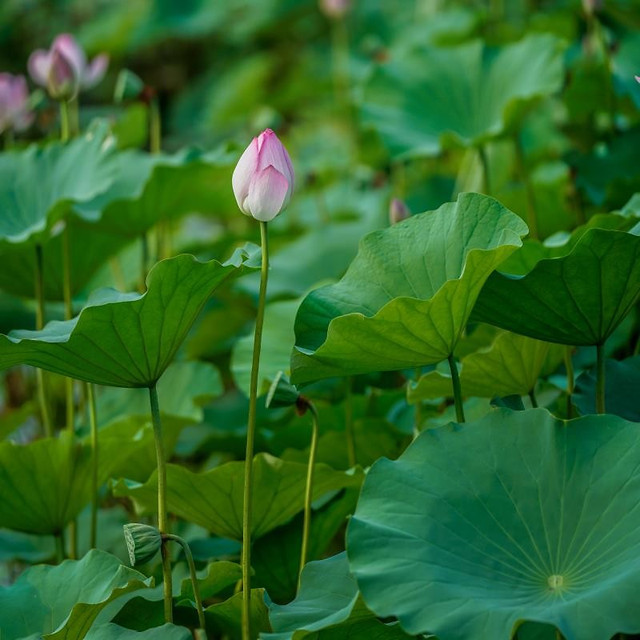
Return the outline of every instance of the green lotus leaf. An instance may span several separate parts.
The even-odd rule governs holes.
[[[536,339],[570,345],[596,345],[604,342],[634,306],[640,295],[640,237],[631,233],[611,230],[589,229],[579,240],[568,254],[560,258],[540,260],[530,272],[520,278],[496,272],[490,276],[482,290],[473,313],[474,318]]]
[[[0,526],[24,532],[42,534],[55,534],[63,530],[66,524],[73,520],[91,500],[92,453],[91,446],[72,442],[67,434],[61,434],[59,438],[49,438],[36,441],[26,445],[20,445],[9,442],[0,442]],[[102,482],[107,478],[103,469]]]
[[[68,210],[70,204],[91,199],[109,187],[114,176],[114,141],[108,137],[106,125],[100,123],[85,135],[67,143],[54,142],[42,147],[33,145],[22,151],[0,154],[0,209],[3,213],[0,219],[0,253],[7,243],[15,244],[29,242],[33,244],[42,242],[51,228]]]
[[[155,384],[170,363],[204,304],[216,288],[231,277],[241,274],[246,268],[247,251],[236,251],[231,260],[223,264],[214,260],[203,263],[188,255],[183,255],[157,263],[147,277],[147,290],[144,294],[122,293],[112,290],[99,290],[77,317],[65,322],[50,322],[42,331],[15,331],[5,336],[0,335],[0,369],[20,364],[28,364],[77,379],[108,386],[127,387],[149,387]]]
[[[97,625],[90,629],[86,636],[86,640],[192,640],[193,637],[189,629],[171,624],[167,624],[140,632],[125,628],[112,623]]]
[[[491,50],[478,41],[453,47],[424,47],[392,59],[376,70],[365,88],[362,109],[362,121],[376,129],[393,155],[436,155],[445,145],[444,137],[451,137],[465,145],[477,145],[504,132],[510,122],[510,115],[518,106],[542,96],[553,94],[561,88],[564,80],[562,43],[552,35],[530,35],[519,42]]]
[[[423,432],[397,461],[380,460],[370,469],[347,534],[347,548],[350,565],[366,604],[380,617],[395,616],[406,631],[413,634],[432,633],[442,640],[510,639],[515,626],[526,620],[556,625],[567,640],[609,640],[616,632],[633,633],[640,631],[640,610],[635,605],[640,584],[640,527],[637,488],[640,481],[638,425],[610,415],[586,417],[567,422],[557,420],[544,409],[512,412],[503,408],[463,427],[452,425]]]
[[[447,358],[452,352],[463,331],[476,299],[486,279],[501,261],[521,245],[520,236],[526,234],[527,228],[523,221],[491,197],[467,192],[459,196],[457,202],[445,204],[435,211],[414,216],[387,229],[367,235],[361,242],[357,256],[340,282],[311,292],[302,302],[295,322],[296,344],[292,358],[292,382],[298,384],[328,377],[408,368],[435,363]]]
[[[303,570],[300,587],[296,597],[290,604],[280,605],[269,602],[269,618],[274,633],[262,634],[263,640],[300,640],[304,638],[317,638],[336,640],[340,638],[350,638],[357,640],[370,638],[395,640],[409,637],[395,624],[385,624],[379,621],[366,607],[359,596],[356,582],[350,572],[345,552],[320,561],[308,563]]]
[[[234,640],[241,639],[242,593],[238,592],[225,601],[213,604],[205,609],[205,617],[207,629],[211,629],[216,633],[216,637],[226,636]],[[251,640],[256,640],[259,633],[270,630],[267,608],[265,604],[265,593],[263,589],[251,589],[251,609],[250,614]]]
[[[9,587],[0,587],[0,626],[3,640],[17,640],[33,634],[37,637],[43,635],[46,640],[82,640],[101,610],[109,603],[125,593],[150,587],[153,579],[125,566],[114,556],[100,550],[91,550],[80,560],[67,560],[57,566],[39,565],[29,568]]]
[[[242,540],[242,520],[244,461],[233,461],[202,473],[195,473],[183,467],[171,464],[167,466],[167,510],[185,520],[197,524],[219,536]],[[263,453],[254,458],[254,479],[252,536],[256,538],[287,522],[302,510],[306,483],[307,464],[283,461]],[[154,513],[157,508],[157,474],[153,473],[148,482],[141,484],[120,480],[111,487],[115,496],[132,498],[139,515]],[[318,464],[315,470],[313,495],[315,500],[328,492],[360,484],[362,479],[361,472],[351,473],[335,471],[326,465]]]
[[[205,600],[219,593],[228,587],[237,583],[242,578],[242,572],[239,564],[222,560],[210,563],[203,572],[198,574],[198,581],[201,598]],[[194,596],[192,583],[190,578],[184,578],[181,582],[179,598],[193,600]]]
[[[564,352],[562,347],[508,332],[501,332],[490,347],[470,354],[461,361],[460,381],[463,395],[493,398],[494,396],[526,395],[534,389],[537,381],[544,371],[553,371],[563,358]],[[408,400],[412,402],[451,395],[452,384],[451,375],[435,370],[421,376],[417,383],[410,386],[408,390]]]

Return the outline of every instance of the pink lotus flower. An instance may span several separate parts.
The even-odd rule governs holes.
[[[26,80],[24,76],[14,76],[8,73],[0,73],[0,132],[10,129],[17,131],[22,131],[28,128],[32,124],[34,117],[29,101],[29,93]]]
[[[92,88],[101,81],[107,70],[109,59],[106,54],[97,55],[89,64],[85,53],[72,35],[68,34],[61,34],[55,38],[50,50],[35,50],[28,59],[28,69],[33,80],[39,85],[47,88],[52,97],[56,99],[68,99],[75,96],[78,91]]]
[[[239,159],[232,177],[232,184],[235,197],[242,212],[260,221],[267,222],[276,217],[288,204],[294,185],[294,170],[288,153],[272,129],[267,129],[254,139]]]
[[[402,221],[410,217],[411,213],[409,209],[404,201],[398,198],[392,198],[389,209],[389,220],[392,225]]]
[[[350,0],[320,0],[319,4],[321,10],[327,17],[335,19],[341,18],[349,11],[351,3]]]

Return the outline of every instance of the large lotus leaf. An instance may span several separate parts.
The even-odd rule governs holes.
[[[203,473],[196,473],[177,465],[167,465],[167,510],[188,521],[199,525],[219,536],[242,540],[242,520],[244,461],[233,461]],[[287,522],[302,510],[306,483],[307,464],[283,461],[266,454],[258,454],[254,459],[254,482],[252,535],[256,538]],[[114,496],[132,498],[140,515],[154,513],[157,508],[157,476],[155,472],[146,484],[140,484],[119,480],[113,487]],[[326,465],[318,464],[315,470],[313,495],[315,500],[328,492],[352,486],[359,486],[362,480],[361,473],[348,473],[335,471]]]
[[[86,640],[191,640],[193,637],[189,629],[171,624],[167,624],[140,632],[125,628],[112,623],[107,623],[92,627],[86,636]]]
[[[441,640],[476,640],[480,638],[508,639],[520,621],[530,620],[557,625],[566,640],[608,640],[615,632],[636,633],[640,631],[640,610],[635,604],[640,583],[640,517],[637,494],[640,483],[638,425],[610,415],[584,417],[568,422],[557,420],[544,409],[512,412],[502,408],[465,427],[450,425],[423,432],[397,461],[379,460],[369,471],[346,539],[350,565],[366,604],[380,617],[395,616],[406,631],[413,634],[433,633]]]
[[[640,388],[640,355],[620,361],[610,360],[605,360],[605,392],[607,413],[617,415],[628,420],[640,422],[640,404],[637,393]],[[589,371],[581,374],[576,381],[575,393],[571,398],[581,414],[596,413],[596,378],[595,371]]]
[[[555,92],[561,88],[564,79],[561,41],[547,34],[529,36],[519,42],[492,50],[478,41],[454,47],[424,47],[384,64],[373,75],[365,89],[362,108],[363,122],[376,128],[393,154],[435,155],[442,149],[444,136],[451,136],[466,145],[475,145],[504,132],[509,122],[510,113],[520,104]]]
[[[114,142],[107,137],[106,127],[100,126],[92,129],[85,135],[65,144],[56,142],[40,147],[34,144],[25,150],[0,154],[0,161],[0,250],[8,243],[41,242],[46,233],[67,210],[70,203],[88,200],[110,187],[114,172]]]
[[[489,277],[477,301],[472,317],[508,330],[542,340],[570,345],[589,345],[602,344],[630,311],[640,296],[640,237],[634,234],[611,230],[591,229],[584,233],[568,255],[558,258],[539,261],[529,273],[521,277],[495,273]]]
[[[435,211],[415,216],[384,230],[368,234],[361,242],[357,256],[340,282],[311,292],[302,302],[295,322],[296,344],[292,358],[292,382],[303,383],[327,377],[409,368],[439,362],[450,355],[462,333],[476,298],[486,279],[497,266],[521,244],[520,237],[528,232],[524,222],[493,199],[479,194],[460,194],[457,203],[447,203]]]
[[[243,598],[242,593],[238,592],[228,599],[222,602],[214,603],[205,609],[205,617],[207,628],[214,632],[217,637],[228,637],[232,640],[240,640],[241,636],[242,602]],[[250,613],[251,621],[251,640],[256,640],[259,633],[270,630],[267,608],[265,604],[265,593],[263,589],[251,589],[251,609]]]
[[[210,212],[221,169],[219,154],[204,154],[188,148],[173,155],[160,154],[151,155],[136,151],[122,152],[118,157],[118,168],[113,188],[90,201],[75,206],[76,213],[96,222],[96,229],[129,237],[137,237],[143,234],[159,221],[176,219],[186,213],[199,212]],[[223,163],[223,171],[228,172],[227,165]]]
[[[340,638],[364,639],[400,639],[409,637],[395,624],[385,624],[379,621],[366,607],[359,596],[357,584],[350,572],[346,552],[335,556],[307,564],[302,573],[300,588],[296,597],[290,604],[282,605],[269,602],[269,617],[273,632],[260,636],[265,640],[299,640],[310,637],[336,640]]]
[[[38,565],[27,569],[14,584],[7,588],[0,587],[0,625],[3,640],[16,640],[33,635],[52,640],[82,640],[100,612],[107,604],[121,595],[136,590],[147,588],[153,580],[132,569],[125,566],[114,556],[100,550],[92,550],[80,560],[68,560],[56,566]]]
[[[537,381],[545,369],[552,370],[563,360],[564,349],[559,346],[508,332],[501,332],[490,347],[473,353],[462,359],[461,363],[460,380],[463,395],[493,398],[494,396],[526,395],[534,389]],[[410,402],[451,395],[452,383],[451,376],[438,370],[434,370],[423,375],[415,385],[411,385],[408,390],[408,398]]]
[[[238,252],[227,262],[222,264],[214,260],[203,263],[188,255],[183,255],[157,263],[147,276],[147,290],[144,294],[122,293],[112,290],[100,290],[76,318],[63,322],[53,321],[40,331],[15,331],[6,336],[0,335],[0,369],[20,364],[28,364],[81,380],[109,386],[128,387],[149,387],[157,381],[171,361],[198,314],[216,287],[233,276],[243,272],[247,255],[243,250]]]
[[[0,526],[31,533],[52,534],[60,532],[91,500],[92,453],[90,446],[72,442],[67,434],[61,434],[59,438],[42,439],[26,445],[20,445],[9,442],[0,442]]]

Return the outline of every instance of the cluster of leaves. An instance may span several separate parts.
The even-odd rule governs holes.
[[[4,369],[0,423],[0,637],[129,640],[140,637],[184,640],[199,623],[184,556],[173,556],[173,625],[164,625],[159,555],[135,570],[128,567],[122,524],[155,518],[158,478],[148,389],[157,389],[167,456],[167,499],[171,529],[189,542],[196,562],[208,637],[240,638],[243,459],[259,260],[254,222],[237,211],[229,180],[247,130],[286,122],[283,138],[293,157],[298,186],[288,211],[271,223],[272,253],[262,352],[252,535],[252,631],[266,638],[404,638],[430,634],[442,640],[489,638],[607,640],[618,633],[640,634],[637,486],[640,365],[640,185],[634,169],[640,119],[638,15],[626,0],[597,3],[558,2],[540,14],[525,3],[447,3],[446,10],[415,3],[356,2],[344,19],[326,20],[312,1],[109,2],[80,31],[86,44],[131,59],[141,76],[148,70],[149,48],[163,41],[184,73],[165,73],[170,62],[159,61],[147,80],[159,87],[171,153],[145,153],[146,117],[143,105],[110,110],[71,141],[21,145],[0,154],[0,368]],[[307,566],[299,567],[311,418],[290,407],[266,409],[263,397],[283,371],[317,409],[319,432]],[[391,196],[402,197],[417,214],[389,227],[387,212]],[[14,4],[6,3],[18,33],[33,26]],[[162,85],[164,78],[191,77],[189,87]],[[198,138],[210,142],[208,153],[181,144]],[[216,61],[209,68],[205,44],[217,41]],[[97,435],[90,429],[94,385]],[[30,19],[48,17],[46,3]],[[70,0],[66,16],[81,10]]]

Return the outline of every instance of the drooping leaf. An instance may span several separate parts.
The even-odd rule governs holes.
[[[482,290],[473,313],[474,318],[533,338],[570,345],[594,345],[603,343],[633,307],[640,295],[640,237],[631,233],[599,229],[591,229],[585,232],[569,253],[563,257],[541,260],[524,276],[518,277],[497,273],[491,275]]]
[[[29,364],[74,378],[102,385],[124,387],[148,387],[153,385],[166,369],[209,296],[221,283],[245,270],[247,254],[244,250],[235,253],[224,265],[214,260],[203,263],[186,254],[160,262],[148,273],[146,294],[121,293],[114,290],[99,290],[77,318],[67,321],[49,323],[42,331],[15,331],[6,336],[0,336],[0,367],[5,368],[19,364]]]
[[[528,231],[521,219],[491,198],[480,194],[460,194],[457,203],[447,203],[436,211],[414,216],[387,229],[367,235],[361,242],[358,255],[339,284],[320,288],[309,294],[301,304],[296,320],[296,345],[292,359],[292,381],[297,384],[309,382],[326,377],[410,368],[438,362],[450,356],[461,335],[484,281],[503,259],[521,245],[520,237]]]
[[[99,550],[92,550],[80,560],[67,560],[57,566],[39,565],[29,568],[9,587],[0,587],[0,627],[3,632],[3,640],[17,640],[26,636],[43,634],[46,640],[82,640],[99,613],[109,602],[126,593],[149,587],[153,579],[123,565],[116,557]]]
[[[242,520],[244,461],[226,463],[205,473],[195,473],[183,467],[171,464],[167,466],[167,507],[169,511],[220,536],[238,540],[242,540]],[[287,522],[303,509],[307,464],[282,461],[267,454],[258,454],[254,459],[254,481],[252,534],[254,539]],[[119,497],[130,497],[134,502],[140,514],[154,513],[157,507],[157,476],[155,472],[147,483],[141,484],[119,480],[113,487],[113,494]],[[359,486],[362,473],[348,473],[335,471],[326,465],[319,464],[315,470],[313,495],[315,500],[328,492],[351,486]]]
[[[507,332],[501,332],[491,347],[472,353],[461,361],[460,381],[463,395],[493,398],[494,396],[525,395],[533,390],[545,367],[552,370],[563,360],[563,349],[559,346]],[[452,387],[451,375],[438,370],[434,370],[422,376],[417,384],[409,386],[408,397],[410,403],[425,399],[450,396]]]
[[[493,50],[476,41],[454,47],[423,47],[392,59],[375,72],[365,89],[362,109],[363,121],[376,129],[393,155],[436,155],[445,144],[447,136],[466,145],[475,145],[503,133],[518,105],[555,92],[561,88],[563,80],[562,45],[556,37],[546,34],[529,36],[516,43]]]
[[[432,632],[441,640],[474,640],[480,637],[509,638],[515,625],[526,619],[556,625],[567,640],[608,640],[615,632],[636,633],[640,630],[640,612],[634,605],[640,582],[637,549],[640,542],[640,513],[637,508],[638,463],[638,425],[613,416],[591,416],[562,423],[543,409],[524,411],[495,410],[477,422],[460,427],[450,426],[424,431],[397,461],[380,460],[371,468],[348,530],[347,548],[351,567],[367,605],[379,616],[397,616],[404,629],[413,634]]]

